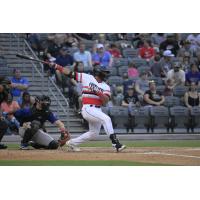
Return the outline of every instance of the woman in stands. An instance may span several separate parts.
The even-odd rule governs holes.
[[[32,106],[34,103],[35,102],[33,97],[30,96],[29,92],[25,91],[22,96],[22,97],[18,99],[18,103],[21,109],[22,108],[28,108],[32,107]]]
[[[197,86],[195,82],[191,82],[189,89],[189,91],[185,93],[184,97],[185,105],[190,109],[195,106],[200,106],[200,94],[197,90]]]

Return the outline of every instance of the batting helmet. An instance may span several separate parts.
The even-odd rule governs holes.
[[[103,81],[105,81],[110,72],[109,70],[99,66],[95,66],[93,71],[93,75],[96,76],[97,76]]]

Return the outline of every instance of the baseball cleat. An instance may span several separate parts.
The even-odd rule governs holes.
[[[120,144],[116,145],[118,144],[113,144],[114,149],[115,147],[116,152],[120,152],[122,151],[127,147],[124,145]]]
[[[21,144],[20,149],[21,150],[30,150],[28,144]]]
[[[76,152],[80,152],[81,151],[80,148],[72,144],[71,145],[69,140],[67,143],[66,141],[66,144],[70,151]]]

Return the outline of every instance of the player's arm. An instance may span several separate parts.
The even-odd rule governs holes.
[[[97,93],[97,94],[101,100],[103,105],[106,105],[108,102],[110,98],[108,95],[101,92]]]

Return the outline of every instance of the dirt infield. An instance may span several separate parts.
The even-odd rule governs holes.
[[[14,150],[2,150],[0,153],[0,160],[114,160],[129,161],[145,163],[149,163],[154,164],[152,163],[171,165],[200,165],[200,148],[186,148],[180,147],[182,148],[162,147],[143,147],[127,148],[124,152],[118,153],[113,152],[112,148],[89,147],[81,148],[82,152],[71,152],[66,149],[60,150],[51,151],[43,150],[30,150],[26,151]]]

